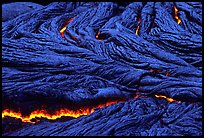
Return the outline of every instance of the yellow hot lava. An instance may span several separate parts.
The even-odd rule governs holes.
[[[45,110],[36,110],[32,112],[31,113],[31,114],[27,116],[23,116],[20,112],[16,112],[12,110],[8,109],[3,110],[2,115],[2,119],[6,117],[10,117],[15,118],[22,120],[22,122],[26,122],[33,123],[37,122],[40,120],[34,121],[32,120],[34,119],[45,118],[49,120],[55,120],[62,117],[70,117],[77,118],[84,115],[88,115],[92,113],[97,109],[112,105],[113,104],[115,104],[119,102],[124,102],[124,100],[118,100],[114,101],[109,101],[105,103],[103,103],[91,108],[80,108],[79,110],[75,111],[64,108],[59,110],[60,111],[56,111],[52,114],[50,114]],[[167,98],[166,96],[160,95],[155,95],[156,98],[163,98],[170,102],[179,102],[181,101],[177,101],[171,98]],[[137,95],[133,98],[137,98],[142,95]]]
[[[75,18],[70,18],[70,19],[66,21],[64,26],[60,31],[61,36],[64,38],[64,30],[65,32],[67,25]]]
[[[60,30],[61,37],[62,36],[64,39],[64,31],[66,30],[66,26],[64,27]]]
[[[82,108],[76,111],[70,110],[65,108],[55,112],[52,115],[50,114],[45,110],[38,110],[31,112],[32,113],[28,116],[21,116],[23,115],[19,112],[14,112],[13,110],[5,109],[2,113],[2,119],[7,116],[15,118],[23,120],[21,121],[24,122],[28,122],[32,123],[33,122],[32,119],[41,118],[45,118],[49,120],[55,120],[64,116],[65,117],[72,117],[77,118],[84,115],[88,115],[94,112],[95,109],[102,108],[108,106],[112,104],[115,104],[121,101],[109,101],[109,102],[102,104],[97,105],[96,107],[90,108]]]
[[[137,36],[138,34],[138,32],[140,28],[140,18],[138,18],[138,25],[136,31]]]
[[[180,102],[182,101],[178,101],[171,98],[167,98],[166,96],[160,95],[155,95],[156,98],[164,98],[165,99],[169,102]]]
[[[24,116],[26,117],[22,116],[22,114],[21,113],[12,111],[12,110],[7,109],[2,112],[2,118],[6,117],[7,116],[19,119],[23,120],[21,121],[24,122],[33,122],[30,120],[37,118],[45,118],[51,120],[55,120],[62,117],[63,116],[68,116],[76,118],[83,115],[87,115],[93,112],[95,110],[91,109],[93,110],[80,110],[75,112],[67,109],[61,109],[60,111],[56,111],[54,115],[50,115],[46,110],[38,110],[31,112],[32,113],[28,116]]]
[[[176,6],[174,4],[174,8],[175,18],[176,19],[178,24],[180,24],[181,20],[178,16],[178,10]]]

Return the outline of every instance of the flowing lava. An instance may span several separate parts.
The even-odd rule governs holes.
[[[166,96],[160,95],[155,95],[156,98],[164,98],[165,99],[169,102],[180,102],[182,101],[178,101],[171,98],[167,98]]]
[[[16,112],[12,110],[8,109],[5,109],[2,113],[2,119],[6,117],[10,117],[22,120],[22,122],[25,122],[34,123],[40,120],[36,119],[39,118],[45,118],[49,120],[55,120],[64,116],[65,117],[70,117],[77,118],[84,115],[88,115],[94,112],[96,108],[97,109],[102,108],[110,105],[115,104],[122,101],[122,100],[118,101],[109,101],[105,103],[97,105],[97,106],[90,108],[80,108],[80,109],[76,111],[65,108],[58,110],[51,114],[49,113],[45,110],[36,110],[30,113],[31,114],[27,116],[23,116],[20,112]],[[64,38],[64,30],[65,32],[67,25],[75,18],[69,18],[71,19],[67,20],[63,26],[64,26],[60,31],[61,36]],[[166,96],[159,95],[155,95],[156,98],[165,98],[167,101],[172,102],[179,102],[181,101],[177,101],[171,98],[167,98]],[[137,35],[140,27],[140,18],[138,18],[138,26],[136,30],[136,33]],[[151,69],[150,72],[156,72],[158,73],[162,71],[160,70],[159,70]],[[96,38],[101,41],[101,39],[99,39],[100,31],[98,31],[96,35]],[[146,97],[141,95],[137,95],[133,98],[137,98],[141,96],[144,97]],[[174,7],[176,15],[178,11],[174,5]],[[176,18],[177,20],[178,18],[178,23],[180,23],[180,20],[177,15]],[[169,76],[169,74],[165,74],[168,76]],[[33,121],[34,120],[36,121]]]
[[[10,117],[20,119],[24,122],[34,123],[36,122],[32,121],[33,119],[40,118],[45,118],[49,120],[55,120],[64,116],[65,117],[70,117],[77,118],[84,115],[88,115],[92,113],[97,109],[112,105],[113,104],[115,104],[119,102],[124,102],[121,100],[119,101],[110,101],[106,103],[97,105],[96,107],[90,108],[86,108],[80,109],[76,111],[70,110],[65,108],[55,112],[54,114],[50,114],[45,110],[38,110],[31,112],[32,113],[28,116],[21,116],[23,115],[19,112],[14,112],[14,111],[9,109],[5,109],[2,113],[2,120],[5,117]],[[182,101],[177,101],[171,98],[167,98],[166,96],[159,95],[155,95],[156,98],[164,98],[169,102],[180,102]],[[133,98],[137,98],[142,95],[137,95]]]
[[[165,99],[169,102],[180,102],[182,101],[178,101],[171,98],[167,98],[166,96],[160,95],[155,95],[156,98],[161,98]],[[137,94],[133,97],[135,98],[139,98],[140,96],[144,98],[147,97],[142,95]]]
[[[138,26],[136,30],[136,34],[138,35],[138,32],[140,28],[140,18],[138,18]]]
[[[65,117],[70,117],[77,118],[84,115],[88,115],[92,113],[97,109],[112,105],[113,104],[115,104],[119,102],[124,102],[121,100],[119,101],[110,101],[106,103],[97,105],[96,107],[90,108],[86,108],[80,109],[76,111],[70,110],[65,108],[55,112],[52,115],[50,114],[45,110],[38,110],[31,112],[32,113],[28,116],[21,116],[23,115],[19,112],[14,112],[14,111],[9,109],[5,109],[2,113],[2,120],[5,117],[10,117],[20,119],[23,121],[21,122],[25,122],[34,123],[39,121],[32,121],[33,119],[40,118],[45,118],[49,120],[55,120],[64,116]],[[178,101],[171,98],[167,98],[166,96],[160,95],[155,95],[156,98],[163,98],[167,100],[169,102],[180,102],[182,101]],[[141,96],[143,97],[145,97],[141,95],[137,95],[133,98],[137,98]]]
[[[7,109],[2,112],[2,118],[6,117],[7,116],[17,118],[22,120],[22,122],[33,122],[30,120],[37,118],[45,118],[51,120],[55,120],[62,117],[63,116],[70,116],[76,118],[83,115],[87,115],[93,112],[93,110],[80,110],[77,112],[72,111],[67,109],[61,109],[60,111],[56,111],[54,115],[52,115],[48,114],[46,110],[38,110],[31,112],[32,113],[28,116],[22,116],[22,114],[18,112],[15,112],[11,110],[10,110]]]
[[[70,18],[70,19],[66,21],[64,26],[60,31],[61,36],[64,38],[64,30],[65,32],[67,25],[75,18]]]
[[[7,116],[19,119],[21,119],[23,123],[24,122],[35,123],[31,120],[33,119],[40,118],[45,118],[49,120],[55,120],[64,116],[65,117],[70,117],[77,118],[84,115],[88,115],[94,112],[95,110],[96,109],[105,107],[119,102],[121,101],[110,101],[104,104],[100,104],[97,106],[92,108],[88,108],[80,109],[76,111],[70,110],[65,108],[55,112],[53,115],[49,114],[46,110],[38,110],[31,112],[32,113],[28,116],[21,116],[23,115],[19,112],[15,112],[11,110],[7,109],[5,109],[2,113],[2,119]]]
[[[174,8],[175,18],[176,19],[178,24],[180,24],[181,20],[178,16],[178,10],[176,6],[174,4]]]

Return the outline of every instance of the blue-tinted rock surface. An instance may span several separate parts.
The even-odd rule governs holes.
[[[104,99],[121,98],[126,100],[126,102],[121,102],[105,108],[99,109],[89,115],[63,122],[51,122],[43,121],[32,125],[26,126],[18,130],[11,132],[6,132],[2,135],[68,135],[66,136],[75,135],[111,135],[122,136],[126,135],[147,136],[159,136],[163,135],[178,136],[182,135],[187,136],[202,136],[202,130],[202,49],[202,2],[175,2],[146,2],[137,2],[121,4],[122,3],[104,2],[54,2],[42,8],[36,9],[31,11],[26,14],[21,14],[15,18],[6,22],[2,22],[2,74],[3,108],[19,108],[24,112],[30,112],[35,109],[44,105],[48,105],[54,108],[59,104],[66,105],[91,105]],[[163,99],[157,98],[153,95],[163,95],[182,102],[168,102]],[[175,19],[174,6],[178,8],[181,23],[179,25]],[[63,37],[60,33],[60,29],[64,27],[64,23],[72,18],[74,19],[68,23]],[[147,96],[133,99],[136,94]],[[138,34],[134,33],[139,26]],[[98,31],[100,33],[97,38]]]
[[[43,8],[43,6],[39,4],[31,2],[16,2],[12,3],[2,4],[2,21],[4,22],[14,18],[22,14],[35,10],[41,8]]]

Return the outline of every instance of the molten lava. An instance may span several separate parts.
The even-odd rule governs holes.
[[[19,112],[15,112],[11,110],[7,109],[5,109],[2,113],[2,119],[7,116],[15,118],[20,119],[23,121],[21,122],[26,122],[35,123],[31,120],[38,118],[45,118],[49,120],[55,120],[64,116],[65,117],[70,117],[77,118],[84,115],[88,115],[94,112],[95,109],[102,108],[108,106],[112,104],[115,104],[121,101],[109,101],[109,102],[102,104],[97,105],[96,107],[90,108],[82,108],[76,111],[70,110],[65,108],[58,111],[54,112],[54,114],[50,114],[45,110],[38,110],[31,112],[32,113],[28,116],[21,116],[23,115]]]
[[[46,112],[48,111],[44,110],[38,110],[31,112],[32,113],[28,116],[22,116],[22,114],[18,112],[15,112],[11,110],[10,110],[7,109],[2,112],[2,118],[6,117],[7,116],[17,118],[22,120],[22,122],[33,122],[30,120],[37,118],[45,118],[51,120],[55,120],[62,117],[63,116],[68,116],[76,118],[83,115],[87,115],[93,112],[95,110],[91,109],[93,110],[87,110],[89,109],[85,110],[73,111],[66,109],[62,109],[59,111],[57,111],[52,115]]]
[[[156,98],[164,98],[165,99],[169,102],[180,102],[182,101],[178,101],[171,98],[167,98],[166,96],[160,95],[155,95]]]
[[[64,31],[66,30],[66,26],[64,27],[60,30],[61,37],[62,36],[64,39]]]
[[[178,16],[178,10],[176,6],[174,4],[174,9],[175,19],[176,19],[178,24],[180,24],[181,20]]]
[[[64,38],[64,30],[65,32],[67,25],[75,18],[71,18],[65,22],[64,26],[60,31],[61,36]]]
[[[105,103],[103,103],[91,108],[80,108],[79,110],[75,111],[64,108],[54,112],[55,113],[50,114],[45,110],[36,110],[32,112],[31,113],[31,114],[27,116],[23,116],[20,112],[16,112],[12,110],[8,109],[5,109],[2,113],[2,120],[5,117],[10,117],[18,119],[21,119],[23,123],[24,122],[34,123],[39,121],[38,118],[45,118],[49,120],[55,120],[62,117],[70,117],[77,118],[84,115],[88,115],[92,113],[97,109],[112,105],[113,104],[115,104],[119,102],[125,102],[122,100],[118,100],[114,101],[109,101]],[[179,102],[181,101],[177,101],[171,98],[167,98],[166,96],[159,95],[155,95],[156,98],[163,98],[167,100],[169,102]],[[142,95],[137,94],[134,98],[137,98]],[[34,120],[36,121],[33,121]]]
[[[138,25],[136,31],[137,36],[138,34],[138,32],[140,28],[140,18],[138,18]]]
[[[99,30],[96,35],[96,39],[99,39],[97,40],[101,41],[104,40],[99,38],[100,32]]]

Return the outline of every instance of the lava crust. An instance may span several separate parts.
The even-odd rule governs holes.
[[[3,136],[202,136],[202,2],[196,2],[98,2],[54,2],[44,6],[26,2],[20,5],[15,3],[3,4],[2,22],[2,118]],[[21,7],[15,15],[10,16],[16,6]],[[27,9],[31,4],[37,8]]]

